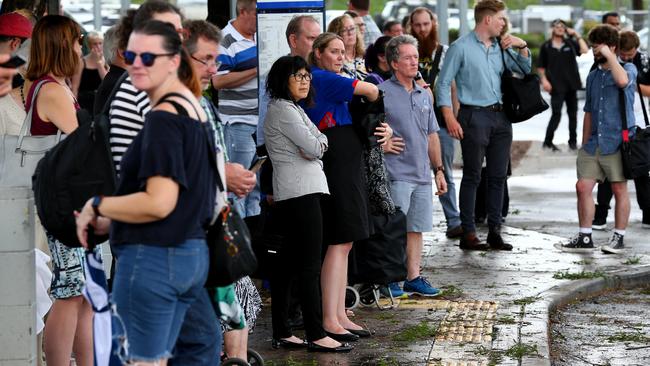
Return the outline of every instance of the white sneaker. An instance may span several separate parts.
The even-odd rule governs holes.
[[[601,247],[601,251],[606,254],[618,254],[622,253],[625,248],[623,242],[624,236],[614,232],[608,244]]]

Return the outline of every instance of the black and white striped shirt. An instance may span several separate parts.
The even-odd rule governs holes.
[[[119,176],[120,170],[120,163],[125,152],[144,125],[144,118],[151,108],[149,99],[146,93],[138,90],[133,86],[130,77],[125,79],[120,86],[114,98],[111,102],[109,113],[110,127],[109,139],[111,152],[115,166],[116,172]]]

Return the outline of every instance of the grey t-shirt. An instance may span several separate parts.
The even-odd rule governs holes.
[[[394,131],[394,136],[403,138],[405,145],[404,150],[399,154],[385,153],[385,160],[390,179],[420,184],[432,184],[431,171],[428,150],[428,138],[430,134],[437,133],[439,127],[435,115],[430,94],[414,82],[414,89],[409,93],[394,76],[377,86],[384,92],[384,103],[387,122]]]

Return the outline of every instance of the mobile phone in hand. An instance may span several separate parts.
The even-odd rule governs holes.
[[[19,67],[25,64],[27,62],[23,58],[17,55],[14,55],[11,59],[6,62],[2,64],[0,64],[0,67],[14,69]]]
[[[250,166],[249,170],[255,173],[257,173],[264,163],[268,158],[268,156],[261,156]]]

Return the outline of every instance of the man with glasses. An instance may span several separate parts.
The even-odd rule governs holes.
[[[512,250],[512,245],[504,242],[500,233],[502,218],[501,214],[504,192],[504,186],[509,162],[512,139],[512,127],[503,110],[501,86],[501,76],[505,67],[511,70],[519,70],[515,62],[526,72],[530,72],[531,58],[526,42],[520,38],[509,35],[502,36],[500,45],[497,40],[506,25],[505,4],[497,0],[484,0],[476,3],[474,10],[476,25],[473,31],[461,37],[449,47],[436,87],[436,103],[440,106],[450,135],[455,138],[460,139],[463,156],[463,174],[460,190],[460,212],[463,235],[460,242],[460,248],[464,250],[486,250],[490,247],[499,250]],[[474,213],[477,189],[480,181],[482,164],[486,160],[486,169],[488,181],[488,220],[489,232],[487,238],[488,245],[482,243],[476,234]],[[451,89],[452,81],[456,82],[460,109],[457,117],[452,110]],[[506,53],[504,66],[502,51]]]
[[[544,90],[551,94],[552,115],[548,124],[544,141],[543,148],[548,148],[555,152],[561,150],[553,142],[554,134],[561,120],[562,105],[566,102],[569,121],[569,138],[568,145],[571,150],[577,150],[577,91],[581,86],[581,82],[576,57],[587,52],[588,48],[587,44],[576,31],[568,27],[562,19],[557,19],[552,22],[552,38],[544,43],[540,49],[539,65],[538,70]]]
[[[212,79],[213,87],[218,90],[219,98],[219,117],[225,125],[224,131],[226,146],[230,160],[246,167],[250,166],[256,156],[256,144],[254,136],[257,130],[258,119],[258,82],[257,73],[258,67],[256,33],[257,21],[255,0],[238,0],[236,4],[238,15],[223,30],[223,38],[221,42],[218,60],[222,63],[219,69]],[[256,187],[243,198],[235,198],[234,206],[242,217],[255,216],[260,214],[260,196],[259,187]]]

